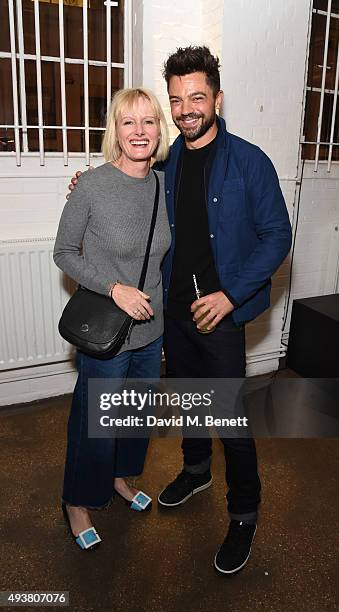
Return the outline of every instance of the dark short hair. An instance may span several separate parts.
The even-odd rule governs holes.
[[[220,67],[219,58],[212,55],[208,47],[204,46],[190,46],[183,48],[179,47],[175,53],[171,54],[164,64],[163,75],[167,83],[167,90],[172,76],[181,76],[195,72],[202,72],[206,74],[206,79],[208,84],[212,89],[215,97],[220,90],[220,76],[219,69]]]

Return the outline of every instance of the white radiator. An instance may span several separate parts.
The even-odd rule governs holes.
[[[69,358],[71,348],[58,334],[58,322],[61,312],[73,289],[72,282],[57,269],[52,258],[54,238],[45,239],[0,241],[0,371],[63,361]]]

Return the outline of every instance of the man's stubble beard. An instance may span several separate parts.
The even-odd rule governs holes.
[[[187,141],[193,142],[204,136],[210,128],[214,125],[216,117],[216,113],[214,111],[209,118],[204,120],[201,125],[197,128],[190,130],[188,129],[184,130],[180,123],[177,119],[173,119],[175,124],[182,134]],[[198,117],[201,118],[201,116]]]

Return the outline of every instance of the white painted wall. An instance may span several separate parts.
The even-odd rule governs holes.
[[[318,172],[314,173],[314,163],[305,163],[300,200],[298,225],[296,235],[293,268],[291,297],[296,299],[339,292],[339,163],[333,164],[331,172],[327,173],[327,164],[320,164]],[[289,316],[287,322],[289,327]]]
[[[281,2],[274,0],[240,0],[235,11],[233,0],[224,0],[222,79],[225,95],[224,110],[229,130],[260,146],[273,160],[280,178],[295,178],[297,170],[303,96],[310,0],[285,0]]]
[[[177,132],[171,121],[165,82],[161,74],[161,67],[167,56],[179,46],[205,43],[221,57],[223,87],[225,91],[225,115],[229,129],[260,146],[269,154],[276,166],[291,217],[298,189],[296,182],[307,43],[307,33],[310,2],[305,0],[279,2],[271,0],[223,0],[188,0],[184,3],[152,0],[143,0],[143,84],[154,90],[160,98],[168,117],[173,139]],[[0,158],[0,239],[54,237],[70,177],[75,170],[84,167],[84,159],[76,155],[65,168],[61,158],[47,158],[45,167],[41,168],[37,158],[23,158],[21,168],[16,167],[14,158]],[[321,165],[317,175],[306,164],[301,197],[299,222],[295,253],[292,298],[332,292],[339,252],[338,235],[335,226],[339,226],[339,167],[335,164],[329,176]],[[288,261],[283,264],[273,280],[272,300],[273,308],[248,327],[248,374],[272,370],[277,366],[281,348],[281,324],[285,304],[289,265]],[[74,381],[69,362],[3,373],[0,382],[0,405],[71,391]],[[101,158],[94,158],[93,165],[101,164]]]
[[[166,83],[162,76],[163,64],[169,54],[175,51],[177,47],[193,44],[202,44],[202,21],[204,0],[188,0],[184,2],[159,2],[155,0],[144,0],[144,28],[143,51],[143,61],[144,85],[154,91],[162,104],[168,123],[172,140],[177,136],[178,132],[172,121],[167,93]]]
[[[224,0],[222,68],[222,78],[225,100],[223,111],[229,130],[258,145],[270,156],[276,168],[292,222],[296,222],[294,209],[299,193],[297,179],[301,174],[299,144],[301,130],[308,34],[312,4],[310,0],[287,0],[280,2],[272,0],[238,1],[236,5],[230,0]],[[334,164],[329,175],[321,164],[317,175],[313,171],[313,164],[306,164],[300,202],[300,211],[293,265],[293,278],[289,312],[285,330],[289,330],[289,319],[293,298],[306,297],[333,292],[339,252],[338,233],[334,228],[339,222],[339,164]],[[266,372],[277,367],[281,337],[281,329],[285,308],[290,265],[290,256],[274,276],[271,299],[272,308],[247,327],[248,374]],[[283,341],[287,340],[289,335],[283,334]]]
[[[71,157],[68,166],[64,166],[62,157],[46,157],[45,166],[39,166],[39,158],[30,156],[22,156],[22,162],[20,167],[16,167],[15,156],[0,157],[0,240],[47,237],[55,236],[61,212],[66,200],[70,178],[77,169],[86,169],[84,157],[79,154],[75,157]],[[92,159],[91,164],[101,163],[101,157]]]
[[[269,0],[257,0],[237,3],[237,11],[232,0],[224,0],[222,64],[222,85],[224,92],[223,112],[229,130],[258,145],[269,155],[275,165],[291,219],[293,215],[299,154],[299,141],[302,116],[307,40],[310,11],[310,0],[286,0],[282,3]],[[281,334],[289,275],[289,257],[274,276],[271,297],[272,308],[247,327],[247,344],[248,374],[263,373],[278,367],[278,361],[281,354]]]

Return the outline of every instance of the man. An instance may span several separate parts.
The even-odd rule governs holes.
[[[165,312],[165,328],[164,345],[168,376],[184,378],[241,378],[245,376],[245,322],[252,320],[269,306],[270,278],[288,254],[291,243],[291,230],[288,215],[275,170],[267,156],[257,147],[227,132],[224,120],[216,115],[224,97],[220,87],[219,63],[206,46],[194,47],[178,48],[168,59],[164,67],[173,121],[181,132],[171,148],[169,157],[158,169],[164,169],[167,208],[172,234],[172,245],[163,262],[163,277]],[[248,560],[256,527],[260,490],[255,444],[252,438],[226,438],[222,440],[225,452],[228,509],[231,519],[227,535],[214,560],[215,568],[223,574],[231,574],[241,569]],[[158,503],[169,508],[185,503],[191,496],[208,488],[212,482],[210,467],[212,447],[211,440],[184,437],[182,445],[184,463],[182,472],[159,494]],[[194,276],[203,296],[195,300]],[[197,330],[211,331],[203,334]]]
[[[172,234],[172,245],[163,262],[163,281],[165,296],[165,338],[164,345],[168,375],[176,377],[215,377],[232,378],[245,376],[244,323],[256,317],[269,306],[270,278],[289,252],[291,241],[290,223],[275,171],[270,161],[260,149],[227,132],[224,120],[216,117],[224,96],[220,89],[219,63],[206,47],[189,47],[178,50],[168,58],[164,69],[173,120],[181,133],[172,146],[168,160],[164,164],[167,207]],[[256,448],[253,439],[222,439],[226,460],[227,500],[231,520],[227,536],[214,561],[216,569],[226,574],[238,571],[247,561],[256,528],[257,508],[260,498],[260,482],[257,472]],[[210,469],[211,439],[184,438],[182,445],[184,460],[183,471],[160,494],[158,500],[161,505],[173,507],[185,502],[193,495],[209,487],[212,481]],[[193,273],[204,296],[195,301],[194,296]],[[198,334],[195,322],[198,318],[198,329],[214,330],[209,334]]]

